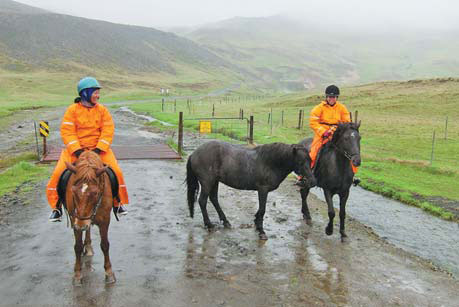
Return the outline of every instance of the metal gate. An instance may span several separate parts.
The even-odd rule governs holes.
[[[222,140],[234,144],[246,144],[251,142],[251,128],[250,121],[248,118],[236,117],[209,117],[205,118],[183,118],[183,127],[197,131],[200,133],[200,140],[192,139],[188,137],[183,139],[183,148],[186,150],[192,150],[199,146],[203,142],[203,138],[206,141],[216,139]]]

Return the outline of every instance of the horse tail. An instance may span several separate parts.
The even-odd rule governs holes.
[[[195,173],[193,172],[191,164],[191,155],[188,159],[187,164],[187,172],[186,176],[187,190],[187,200],[191,218],[195,217],[194,216],[194,204],[197,198],[197,195],[199,191],[199,182],[197,177]]]

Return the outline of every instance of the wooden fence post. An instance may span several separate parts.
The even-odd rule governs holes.
[[[297,129],[301,129],[301,124],[302,114],[302,110],[299,110],[298,125]]]
[[[178,151],[179,155],[182,155],[183,151],[183,112],[179,112],[179,119],[178,136]]]
[[[249,143],[252,144],[253,144],[253,133],[254,121],[254,117],[252,116],[250,116],[249,129]]]
[[[270,128],[270,133],[272,136],[273,124],[273,119],[272,108],[270,109],[271,113],[271,117]]]
[[[434,154],[435,138],[435,129],[433,132],[432,144],[431,157],[430,165],[432,166],[433,164]]]

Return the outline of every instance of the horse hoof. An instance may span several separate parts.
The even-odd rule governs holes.
[[[78,277],[73,277],[72,284],[75,286],[82,286],[82,279],[81,277],[77,278]]]
[[[326,227],[325,231],[326,235],[330,236],[331,235],[333,234],[333,229],[328,227]]]
[[[112,284],[116,282],[115,274],[113,273],[110,275],[105,275],[105,283],[108,284]]]
[[[268,241],[268,238],[266,234],[264,233],[260,233],[259,235],[259,239],[262,240],[266,241],[267,239]]]
[[[232,228],[232,224],[231,226],[230,222],[226,221],[225,223],[224,221],[224,227],[230,229],[228,228]]]
[[[304,218],[305,221],[307,225],[312,226],[312,219],[310,218]]]
[[[207,232],[212,232],[216,230],[216,228],[214,224],[208,224],[209,225],[206,225],[207,230],[209,231]]]
[[[341,236],[341,242],[344,243],[348,242],[348,237],[346,236]]]

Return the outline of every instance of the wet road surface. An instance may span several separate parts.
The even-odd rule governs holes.
[[[99,235],[93,235],[94,256],[85,258],[83,286],[72,286],[74,256],[72,231],[66,227],[66,223],[49,223],[43,183],[27,196],[32,200],[30,205],[9,207],[0,226],[0,252],[2,259],[0,266],[0,305],[27,305],[124,306],[128,305],[151,306],[383,306],[391,305],[410,306],[453,306],[459,303],[459,283],[447,274],[437,271],[428,262],[395,247],[352,218],[348,218],[347,230],[350,240],[346,243],[341,243],[337,226],[333,235],[329,237],[323,232],[327,222],[326,205],[311,194],[309,202],[314,223],[308,227],[301,219],[299,194],[290,179],[286,180],[277,191],[269,194],[265,224],[265,229],[269,238],[268,242],[260,242],[252,225],[258,202],[256,192],[234,190],[220,186],[220,202],[233,228],[225,229],[221,226],[211,233],[204,229],[198,205],[194,220],[189,218],[184,184],[185,163],[174,161],[138,160],[119,162],[125,174],[131,201],[129,214],[118,222],[113,219],[109,230],[110,254],[117,281],[115,285],[104,285],[103,255],[99,247]],[[133,141],[159,142],[155,135],[130,125],[131,118],[115,113],[117,118],[117,144],[126,144]],[[212,208],[208,206],[211,220],[216,223],[219,219]]]
[[[360,222],[370,227],[381,237],[409,252],[430,260],[435,264],[449,271],[457,278],[459,277],[459,224],[455,222],[449,222],[433,216],[416,207],[406,205],[360,188],[352,188],[350,196],[347,204],[347,213]],[[313,189],[312,192],[324,201],[323,193],[321,189]],[[339,209],[339,200],[336,196],[334,203]]]

